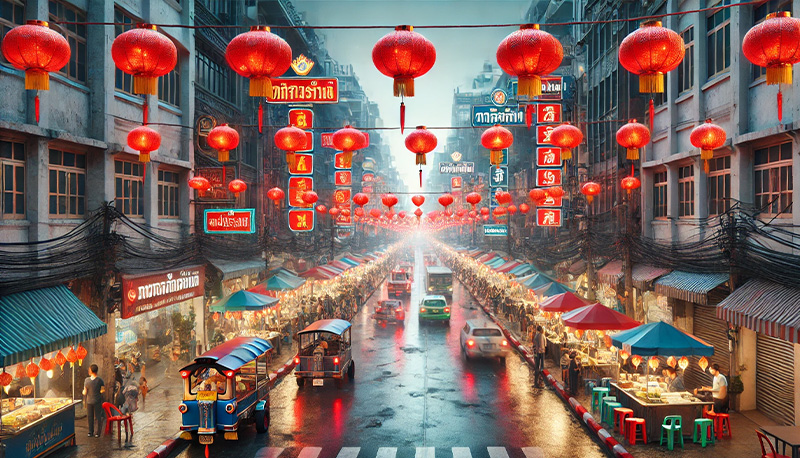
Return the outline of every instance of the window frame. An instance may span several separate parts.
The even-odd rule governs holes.
[[[707,174],[707,197],[708,213],[709,217],[717,216],[726,212],[730,209],[731,187],[731,155],[716,157],[709,161],[709,171]]]
[[[127,11],[115,6],[114,13],[114,24],[126,24],[124,25],[114,25],[115,37],[126,31],[134,28],[139,21],[139,19],[131,15]],[[116,91],[124,93],[133,97],[143,98],[143,96],[138,94],[133,94],[133,76],[124,72],[115,66],[115,79],[114,86]]]
[[[130,217],[144,217],[144,188],[143,184],[144,172],[146,164],[131,160],[114,158],[114,179],[115,197],[114,199],[117,210]],[[133,188],[139,188],[138,196],[133,196]],[[125,164],[130,164],[130,172],[125,172]],[[140,169],[142,174],[135,174],[134,169]],[[136,202],[137,213],[131,210]],[[121,196],[119,185],[123,185]],[[128,195],[124,195],[127,189]],[[116,164],[120,164],[119,169]],[[127,201],[128,207],[125,206]]]
[[[26,24],[24,11],[25,7],[24,3],[16,0],[0,0],[0,3],[6,3],[10,5],[9,7],[12,12],[12,18],[8,19],[0,15],[0,40],[5,37],[5,34],[13,28],[17,26]],[[7,61],[4,56],[0,53],[0,62],[7,63]],[[18,18],[16,13],[19,13]]]
[[[8,139],[0,139],[0,142],[11,144],[11,157],[8,158],[0,156],[0,198],[0,219],[7,220],[21,220],[26,219],[26,180],[27,182],[26,169],[27,149],[25,143]],[[7,166],[11,168],[13,174],[12,179],[12,189],[8,191],[5,189],[6,181],[6,170]],[[7,213],[5,204],[6,196],[9,192],[12,196],[12,211]],[[18,190],[19,180],[18,169],[22,169],[21,182],[22,190]],[[17,145],[21,147],[21,159],[16,157]],[[22,199],[21,206],[18,201],[20,194]],[[21,213],[16,211],[21,207]]]
[[[707,80],[710,80],[722,74],[730,71],[732,50],[731,45],[731,8],[726,8],[712,13],[706,16],[707,33],[706,40],[706,52]],[[723,65],[720,69],[717,69],[719,61],[716,44],[721,44],[723,48],[723,52],[728,51],[722,55]],[[721,6],[730,4],[730,0],[722,0],[713,6]],[[711,26],[717,19],[717,17],[721,17],[721,23]],[[717,37],[717,33],[721,33],[721,41]]]
[[[163,170],[159,169],[157,173],[158,201],[158,217],[168,219],[180,219],[180,173],[174,170],[166,169]],[[171,198],[167,201],[164,200],[164,191],[169,191]],[[165,178],[167,174],[174,177],[174,181],[167,181]],[[172,210],[165,212],[165,205],[169,205],[175,209]],[[174,190],[174,197],[172,194]]]
[[[762,216],[788,218],[792,218],[793,194],[793,173],[792,142],[790,141],[755,149],[753,153],[754,161],[753,174],[754,184],[753,189],[754,203]],[[763,174],[767,173],[769,192],[759,192],[763,184]],[[778,148],[778,160],[774,161],[769,160],[769,153],[772,148]],[[758,156],[760,151],[766,151],[767,157],[767,162],[758,164]],[[787,184],[786,189],[782,188],[773,192],[773,178],[778,179],[778,185]],[[788,196],[786,205],[781,209],[781,198],[784,194]],[[784,145],[788,148],[788,159],[782,158]],[[773,202],[768,209],[766,203]],[[763,195],[768,195],[764,203]],[[772,211],[772,207],[776,205],[776,211]],[[785,173],[781,173],[785,169]]]
[[[87,159],[86,153],[66,149],[49,147],[48,152],[48,214],[55,219],[79,219],[84,217],[86,213],[86,199]],[[76,165],[64,165],[64,158],[66,154],[74,155],[77,163],[78,157],[83,157],[83,168]],[[60,163],[56,164],[52,162],[54,152],[58,152],[60,157]],[[63,197],[65,213],[59,211],[61,207],[60,202]],[[75,199],[75,212],[72,211],[72,199]],[[81,175],[83,179],[83,193],[80,192],[81,182]],[[64,191],[60,191],[62,180],[66,180],[63,187]],[[55,191],[53,187],[53,175],[55,175]],[[83,207],[83,212],[80,211],[81,203]]]
[[[660,171],[653,174],[653,218],[657,220],[666,220],[668,217],[668,180],[666,171]]]
[[[690,25],[683,30],[680,35],[684,43],[685,54],[684,58],[679,65],[677,69],[678,87],[678,94],[682,94],[694,88],[694,49],[695,43],[694,30],[694,26]],[[691,38],[689,42],[686,41],[687,32]],[[688,76],[688,87],[685,83]]]
[[[61,31],[67,40],[70,46],[71,53],[69,62],[57,73],[68,79],[84,85],[88,83],[88,63],[87,26],[74,24],[61,24]],[[72,22],[87,22],[87,13],[72,5],[61,0],[49,0],[48,5],[48,14],[49,20],[55,23]],[[59,16],[51,10],[54,5],[63,9],[63,12],[71,11],[75,17]],[[82,55],[83,59],[82,75],[80,60]]]
[[[679,218],[694,217],[695,213],[695,196],[694,165],[683,165],[678,167],[678,214]]]

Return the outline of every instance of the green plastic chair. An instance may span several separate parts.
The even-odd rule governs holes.
[[[602,401],[604,397],[608,396],[609,392],[609,388],[601,387],[594,387],[592,390],[592,411],[599,410],[602,404]]]
[[[694,419],[693,443],[700,443],[704,449],[708,443],[715,444],[715,435],[713,431],[713,420],[702,418]]]
[[[614,425],[614,409],[617,408],[622,407],[621,403],[613,401],[609,402],[606,397],[606,400],[604,400],[605,414],[602,421],[604,421],[613,431]]]
[[[667,442],[669,451],[674,449],[674,434],[677,432],[680,439],[682,449],[684,448],[684,444],[682,432],[682,417],[678,415],[673,415],[671,416],[666,416],[662,424],[661,436],[660,441],[660,445],[663,445],[665,434],[667,434]]]
[[[600,415],[601,421],[608,417],[608,408],[607,404],[613,402],[617,402],[617,396],[605,396],[601,402],[600,411]]]

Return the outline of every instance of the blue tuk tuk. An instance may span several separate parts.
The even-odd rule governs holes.
[[[345,320],[337,319],[324,319],[313,323],[298,333],[299,343],[298,353],[295,357],[295,374],[297,383],[299,387],[303,386],[307,378],[312,379],[312,386],[322,386],[325,378],[333,378],[340,388],[346,375],[352,381],[355,376],[355,364],[352,360],[351,347],[351,323]]]
[[[184,382],[184,390],[183,401],[178,408],[182,415],[181,438],[192,439],[192,433],[196,433],[200,444],[213,444],[215,434],[219,431],[224,433],[224,438],[228,440],[238,440],[238,429],[240,425],[254,421],[259,434],[268,431],[270,418],[269,411],[269,382],[268,365],[273,355],[273,347],[268,341],[254,337],[237,337],[222,344],[195,358],[194,362],[181,369],[180,374]]]

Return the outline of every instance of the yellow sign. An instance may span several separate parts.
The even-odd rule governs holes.
[[[302,54],[301,54],[291,62],[291,67],[297,75],[301,76],[305,76],[309,74],[315,63],[311,60]]]
[[[200,401],[216,401],[217,399],[217,391],[199,391],[197,395],[197,400]]]

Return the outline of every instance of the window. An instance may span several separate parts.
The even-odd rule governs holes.
[[[663,218],[667,217],[667,172],[654,173],[653,214],[654,218]]]
[[[167,74],[159,78],[158,96],[160,100],[174,106],[180,106],[180,75],[179,71],[180,67],[180,62],[179,62],[174,69]],[[177,58],[180,60],[180,52]]]
[[[728,70],[730,66],[731,52],[730,17],[730,8],[726,8],[715,13],[707,17],[707,76],[709,79],[718,74]],[[724,0],[716,5],[717,6],[730,4],[730,0]]]
[[[25,187],[25,145],[22,143],[0,140],[0,177],[2,184],[2,201],[0,201],[0,216],[3,219],[23,219],[25,215],[25,201],[24,197]]]
[[[61,27],[66,37],[71,49],[71,54],[69,63],[62,69],[59,72],[71,79],[82,83],[86,83],[86,74],[87,50],[86,45],[87,29],[87,25],[67,24],[63,24]],[[86,22],[86,15],[73,7],[58,1],[51,0],[49,3],[49,14],[50,20],[57,22]]]
[[[793,188],[792,177],[792,150],[791,143],[789,142],[767,148],[755,150],[754,184],[755,192],[755,205],[763,213],[773,215],[784,214],[788,216],[792,214],[792,192]]]
[[[118,25],[114,25],[115,36],[118,36],[124,32],[133,28],[138,21],[132,17],[128,15],[123,11],[119,9],[115,9],[114,23]],[[133,94],[133,90],[132,75],[125,73],[115,66],[115,89],[126,93]]]
[[[236,89],[236,83],[237,79],[225,62],[223,57],[216,61],[207,55],[199,51],[196,54],[196,80],[197,84],[207,91],[216,96],[235,105],[238,99],[238,92]]]
[[[16,0],[0,0],[0,40],[11,29],[16,26],[24,24],[24,5]],[[0,59],[5,62],[5,60],[0,53]]]
[[[115,160],[115,201],[117,209],[127,216],[144,216],[143,200],[143,189],[144,163]]]
[[[694,56],[693,52],[694,44],[694,30],[691,26],[680,33],[685,45],[685,57],[679,65],[677,70],[678,72],[678,92],[679,94],[691,89],[694,84]]]
[[[730,209],[730,172],[731,156],[726,156],[709,160],[708,187],[708,208],[709,216],[719,215]]]
[[[158,170],[158,202],[159,216],[170,217],[179,217],[179,174],[175,172],[163,170]]]
[[[85,215],[86,175],[86,158],[84,154],[59,150],[50,148],[49,153],[49,215],[59,217],[78,217]]]
[[[757,25],[765,20],[768,14],[783,11],[792,12],[792,4],[791,0],[770,0],[754,8],[753,15],[753,25]],[[753,80],[755,80],[766,75],[766,68],[751,64],[753,76]]]
[[[694,216],[694,167],[690,165],[681,167],[680,167],[678,172],[679,212],[679,217]]]
[[[225,21],[233,20],[238,13],[238,2],[234,2],[214,0],[202,0],[201,3],[206,9],[219,19]]]

